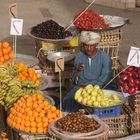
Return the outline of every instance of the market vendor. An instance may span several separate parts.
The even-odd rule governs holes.
[[[74,66],[72,74],[72,79],[73,87],[69,93],[64,97],[63,102],[63,111],[70,112],[77,111],[77,110],[82,108],[82,106],[75,101],[74,98],[75,93],[78,89],[79,87],[89,85],[87,84],[98,85],[102,88],[111,78],[112,72],[112,63],[111,59],[106,53],[102,51],[97,49],[96,47],[100,41],[101,39],[101,38],[100,34],[94,32],[88,31],[82,31],[81,33],[80,40],[82,44],[82,51],[75,57]]]

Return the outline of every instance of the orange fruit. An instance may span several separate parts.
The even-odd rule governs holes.
[[[48,118],[46,117],[44,117],[43,120],[43,122],[48,122]]]
[[[0,57],[0,62],[4,62],[4,57]]]
[[[3,47],[2,51],[4,55],[7,54],[8,54],[8,50],[4,48]]]
[[[7,42],[3,42],[2,45],[3,48],[7,48],[11,45]]]
[[[34,121],[33,122],[32,121],[30,125],[32,126],[30,127],[36,127],[37,123]]]
[[[27,127],[31,126],[31,125],[30,121],[26,121],[25,126]]]
[[[30,132],[30,127],[25,127],[25,131],[28,132]]]
[[[38,134],[39,133],[43,133],[44,132],[43,127],[41,127],[37,129]]]
[[[3,56],[5,60],[9,60],[9,58],[10,58],[8,54],[4,54],[4,56]]]
[[[35,119],[34,116],[30,116],[30,120],[32,123]]]
[[[31,127],[30,130],[32,133],[36,133],[37,132],[36,127]]]
[[[12,48],[9,46],[7,49],[8,53],[11,53],[12,52]]]
[[[0,57],[4,56],[3,55],[3,53],[0,49]]]
[[[39,115],[39,113],[38,112],[34,112],[34,117],[38,117]]]
[[[42,122],[42,119],[40,117],[36,117],[36,121],[37,123]]]
[[[42,122],[38,122],[40,123],[37,123],[37,126],[38,128],[43,127],[43,123]]]
[[[48,122],[44,122],[43,125],[43,127],[48,127]]]

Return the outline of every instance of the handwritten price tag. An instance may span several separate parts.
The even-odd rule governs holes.
[[[131,47],[128,58],[127,63],[127,65],[138,67],[140,67],[140,48],[135,47]]]
[[[14,18],[12,19],[11,20],[11,26],[10,31],[10,35],[18,35],[18,36],[22,35],[23,23],[23,19],[18,19]]]
[[[17,13],[17,3],[13,3],[15,4],[10,4],[9,7],[9,14],[10,18],[17,18],[18,14]]]
[[[59,57],[55,58],[55,72],[65,71],[64,70],[64,57]]]

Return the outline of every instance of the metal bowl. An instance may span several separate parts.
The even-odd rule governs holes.
[[[39,62],[39,61],[36,57],[29,55],[20,54],[16,54],[16,57],[13,59],[9,61],[13,61],[14,60],[16,62],[21,62],[25,64],[29,67],[37,65]]]
[[[119,106],[125,103],[126,101],[126,99],[122,93],[117,91],[111,90],[103,90],[103,92],[111,94],[111,96],[115,95],[119,96],[119,97],[121,101],[120,103],[110,106],[104,107],[99,107],[93,106],[85,105],[79,102],[78,103],[84,106],[92,108],[107,108],[112,107]]]
[[[64,62],[66,62],[72,60],[75,56],[75,55],[69,52],[54,52],[56,53],[52,53],[47,56],[47,59],[50,61],[54,62],[55,60],[55,58],[60,57],[64,57]]]
[[[47,43],[51,43],[64,44],[62,45],[69,43],[69,42],[73,37],[74,36],[70,36],[63,39],[48,39],[37,37],[31,33],[32,28],[30,28],[29,30],[28,28],[28,32],[27,30],[28,35],[36,40],[40,41],[49,42]]]
[[[117,16],[105,15],[101,15],[99,16],[103,17],[104,21],[106,21],[104,22],[110,26],[106,28],[101,28],[95,29],[97,28],[89,29],[85,29],[79,28],[79,30],[83,30],[96,31],[103,31],[115,29],[123,26],[128,22],[128,19],[126,18],[121,17]]]

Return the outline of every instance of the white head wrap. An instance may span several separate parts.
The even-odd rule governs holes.
[[[99,33],[97,33],[90,31],[82,31],[80,37],[81,44],[82,43],[87,44],[87,45],[91,45],[99,43],[101,39],[101,37]]]

